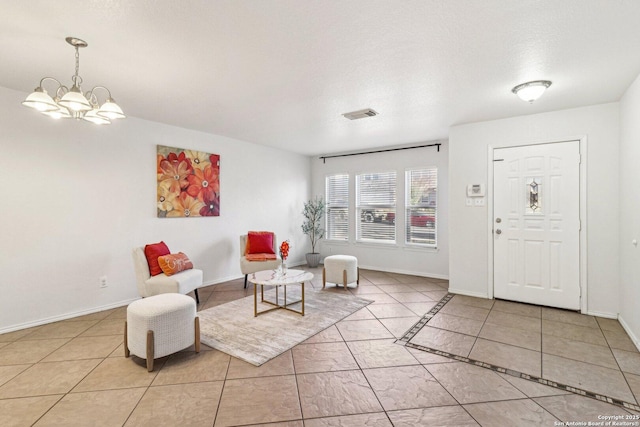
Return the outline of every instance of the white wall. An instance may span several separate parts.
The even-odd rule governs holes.
[[[479,296],[487,296],[489,287],[488,266],[488,207],[465,207],[465,188],[467,184],[476,183],[488,184],[488,147],[502,147],[533,143],[559,141],[587,137],[587,216],[586,220],[588,248],[587,259],[587,282],[588,290],[587,309],[589,313],[615,317],[618,312],[619,255],[618,239],[619,219],[615,211],[619,198],[618,176],[619,156],[619,107],[617,103],[613,103],[567,110],[457,126],[450,128],[449,150],[450,168],[450,290]]]
[[[447,279],[449,274],[448,259],[449,244],[448,239],[448,141],[434,141],[426,143],[422,142],[413,145],[421,145],[438,142],[442,144],[439,152],[433,147],[327,159],[325,163],[317,157],[312,159],[312,195],[325,196],[325,176],[337,173],[350,173],[350,204],[351,208],[350,237],[349,242],[321,241],[320,251],[323,257],[333,254],[343,254],[357,256],[360,268],[364,268]],[[407,247],[404,243],[404,235],[401,225],[402,218],[397,220],[397,245],[361,243],[355,243],[355,175],[361,173],[397,171],[397,180],[398,213],[404,212],[404,173],[406,169],[435,166],[438,170],[438,249]],[[401,218],[402,214],[395,217]]]
[[[640,350],[640,311],[638,307],[640,300],[640,248],[632,244],[632,240],[640,241],[640,175],[638,171],[640,157],[640,75],[626,92],[620,102],[621,135],[620,142],[620,172],[619,176],[620,188],[620,309],[619,319]]]
[[[291,239],[291,265],[302,263],[308,244],[300,229],[302,207],[310,192],[310,158],[245,142],[133,118],[126,119],[105,127],[74,121],[54,121],[19,105],[27,94],[0,87],[0,180],[2,192],[0,199],[0,333],[99,309],[122,305],[137,297],[131,254],[133,246],[164,240],[173,252],[183,251],[203,270],[205,283],[209,284],[239,277],[239,235],[251,229],[276,231],[279,240]],[[156,144],[221,154],[221,215],[217,217],[180,219],[157,219],[156,214]],[[108,279],[108,287],[100,290],[98,280],[104,274]]]

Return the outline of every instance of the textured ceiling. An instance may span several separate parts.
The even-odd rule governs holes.
[[[447,137],[450,125],[617,101],[640,71],[640,1],[630,0],[417,0],[335,0],[315,1],[293,0],[135,0],[67,0],[4,1],[0,9],[0,85],[29,93],[43,76],[53,76],[70,85],[75,52],[63,39],[71,35],[85,39],[90,46],[81,51],[80,75],[84,78],[84,90],[96,85],[108,86],[127,115],[313,155],[416,143]],[[535,79],[553,80],[550,90],[534,104],[524,103],[509,91],[516,84]],[[353,122],[340,114],[369,107],[381,115]]]

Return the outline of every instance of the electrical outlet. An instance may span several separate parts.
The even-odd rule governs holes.
[[[105,288],[108,287],[107,280],[107,276],[101,276],[99,279],[99,283],[101,288]]]

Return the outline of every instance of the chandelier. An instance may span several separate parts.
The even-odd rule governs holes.
[[[99,125],[110,124],[113,119],[125,118],[123,111],[114,101],[109,90],[103,86],[97,86],[83,94],[81,87],[83,81],[79,74],[79,49],[89,46],[85,41],[74,37],[66,37],[66,41],[75,48],[75,73],[72,77],[73,84],[70,89],[53,77],[46,77],[42,78],[37,88],[22,102],[24,106],[35,109],[40,112],[55,119],[66,118],[82,119]],[[50,96],[43,86],[46,81],[53,81],[57,86],[54,93],[54,97]],[[107,96],[106,100],[100,106],[97,93],[104,90]]]

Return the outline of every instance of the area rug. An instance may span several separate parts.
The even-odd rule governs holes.
[[[276,310],[254,317],[254,299],[253,295],[198,312],[201,331],[201,342],[211,347],[224,352],[254,365],[259,366],[371,303],[372,301],[356,297],[347,292],[315,291],[309,287],[305,292],[305,316],[282,309]],[[288,292],[287,301],[299,300],[299,289],[298,292]],[[265,299],[273,300],[275,296],[274,291],[265,292]],[[267,309],[273,306],[258,302],[258,311]],[[295,310],[300,310],[300,303],[291,306]]]

